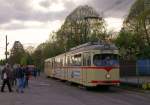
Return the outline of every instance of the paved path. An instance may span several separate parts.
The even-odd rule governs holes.
[[[21,94],[15,93],[17,92],[9,93],[8,91],[4,93],[0,93],[0,105],[149,105],[150,101],[150,96],[149,94],[139,93],[118,89],[113,88],[108,91],[88,91],[84,89],[81,89],[77,87],[68,85],[66,83],[51,79],[47,79],[43,76],[44,77],[39,77],[36,79],[32,78],[34,79],[30,80],[30,87],[25,90],[25,93]]]

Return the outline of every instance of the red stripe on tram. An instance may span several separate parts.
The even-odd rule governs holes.
[[[68,67],[63,67],[66,68],[81,68],[83,70],[87,70],[91,69],[98,70],[105,70],[109,72],[110,71],[114,68],[119,68],[117,67],[106,67],[100,66],[102,67],[89,66],[72,66]]]
[[[108,80],[105,81],[93,80],[89,83],[120,83],[120,80],[114,80],[106,81]]]
[[[81,67],[84,69],[92,69],[103,70],[110,71],[114,68],[112,67]]]

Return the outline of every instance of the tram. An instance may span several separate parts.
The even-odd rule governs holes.
[[[46,76],[59,79],[68,81],[83,85],[84,86],[88,87],[105,86],[119,85],[120,81],[119,70],[119,66],[118,55],[119,55],[117,47],[113,44],[108,43],[90,42],[89,43],[83,44],[78,46],[71,49],[67,52],[51,58],[46,59],[45,62],[45,68],[44,73],[45,71]]]

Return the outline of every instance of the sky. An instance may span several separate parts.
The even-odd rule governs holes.
[[[123,20],[128,14],[128,12],[131,6],[134,2],[136,0],[0,0],[0,52],[0,59],[4,58],[5,44],[5,37],[7,34],[9,43],[8,48],[10,52],[11,47],[12,48],[14,41],[20,41],[23,45],[25,48],[29,46],[33,46],[35,47],[41,43],[44,42],[49,39],[49,36],[52,31],[56,31],[60,28],[63,23],[65,19],[77,6],[82,5],[88,5],[92,7],[103,17],[104,17],[107,23],[110,30],[119,31],[121,28]]]

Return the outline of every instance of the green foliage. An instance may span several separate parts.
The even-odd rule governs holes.
[[[27,65],[27,57],[25,56],[24,55],[21,59],[21,63],[19,64],[23,65]]]
[[[22,57],[21,60],[20,64],[25,65],[33,65],[33,60],[31,56],[26,52]]]
[[[124,59],[129,59],[144,58],[149,57],[150,39],[150,18],[150,0],[149,2],[148,0],[146,5],[146,0],[136,0],[136,1],[132,6],[130,10],[130,12],[126,19],[124,21],[123,28],[120,33],[115,42],[119,47],[120,49],[121,57]],[[147,5],[148,3],[149,5]]]
[[[21,60],[25,53],[26,52],[17,52],[17,50],[14,54],[9,57],[9,63],[12,64],[21,64]]]
[[[124,24],[124,28],[126,31],[135,32],[133,33],[138,34],[140,33],[140,37],[139,35],[140,40],[142,40],[142,41],[145,46],[149,45],[150,47],[150,24],[149,26],[150,22],[150,1],[146,0],[136,0],[136,1],[133,5],[130,10],[130,12],[127,18],[125,19]]]
[[[25,53],[23,46],[19,41],[15,41],[13,46],[11,50],[11,54],[9,58],[8,62],[13,65],[14,64],[21,64],[21,60]]]
[[[120,54],[122,59],[127,59],[125,60],[133,59],[137,59],[135,58],[136,56],[137,50],[138,50],[136,46],[136,44],[137,44],[135,35],[132,33],[124,31],[121,31],[119,34],[119,35],[115,41],[116,44],[120,50]]]
[[[139,52],[137,56],[139,57],[137,58],[139,58],[142,59],[140,58],[145,59],[150,59],[150,46],[146,46],[143,50]]]
[[[0,60],[0,65],[5,65],[6,61],[7,60]]]
[[[73,47],[87,42],[92,41],[104,40],[106,38],[105,33],[106,35],[106,31],[104,19],[102,19],[94,9],[88,6],[80,6],[74,10],[66,19],[60,30],[56,33],[56,41],[59,46],[61,46],[67,50],[68,50]]]
[[[9,58],[8,62],[13,65],[14,64],[20,64],[24,65],[33,64],[32,58],[31,57],[27,51],[26,53],[22,45],[19,41],[15,41],[14,45],[11,50],[11,54]]]

